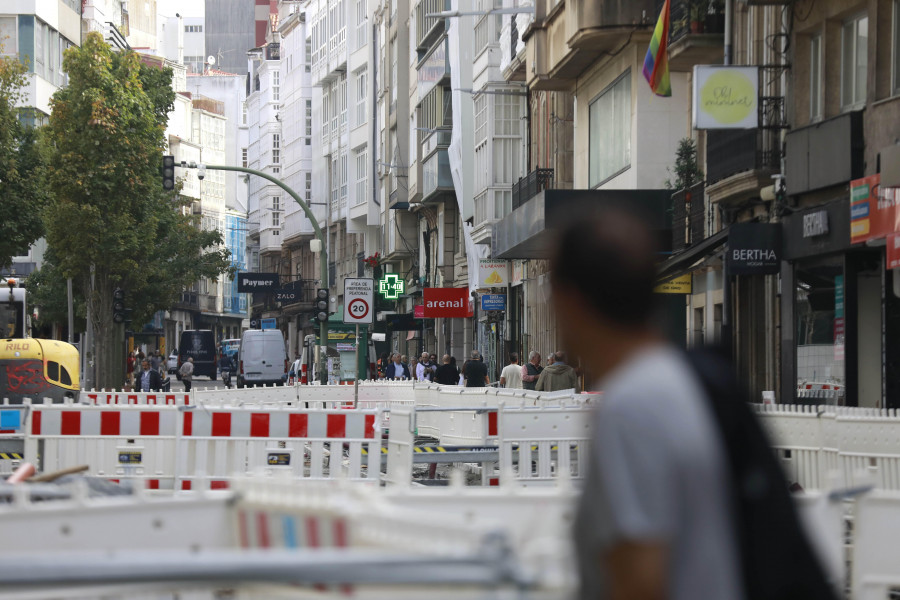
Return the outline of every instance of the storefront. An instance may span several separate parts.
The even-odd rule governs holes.
[[[851,244],[850,225],[850,199],[846,197],[828,203],[796,212],[783,219],[784,260],[781,272],[782,349],[781,402],[798,402],[798,390],[835,390],[836,402],[851,406],[882,407],[885,394],[883,363],[884,341],[883,325],[885,277],[883,244]]]

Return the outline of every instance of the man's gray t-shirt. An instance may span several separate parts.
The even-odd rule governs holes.
[[[663,344],[638,354],[609,376],[601,387],[605,393],[595,412],[591,457],[574,532],[583,580],[581,598],[607,598],[609,594],[600,556],[620,542],[662,542],[668,546],[668,589],[665,596],[672,600],[739,600],[741,596],[737,548],[733,535],[723,444],[697,378],[684,356],[674,348]]]

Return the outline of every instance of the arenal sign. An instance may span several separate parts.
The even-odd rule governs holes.
[[[782,255],[781,240],[781,226],[777,224],[759,223],[739,223],[732,225],[729,229],[726,256],[726,264],[728,275],[744,275],[775,274],[779,272]]]
[[[237,274],[238,292],[241,293],[266,292],[274,291],[279,285],[279,275],[276,273],[259,273],[241,272]]]
[[[424,300],[424,318],[465,318],[470,316],[469,305],[469,288],[424,288],[423,292]]]

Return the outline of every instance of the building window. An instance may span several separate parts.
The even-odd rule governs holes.
[[[631,133],[631,73],[630,69],[605,89],[589,106],[589,182],[591,187],[595,187],[630,167]]]
[[[272,226],[275,227],[279,227],[280,223],[280,213],[276,212],[272,212]]]
[[[272,199],[272,206],[271,210],[277,212],[281,210],[280,197],[281,196],[273,196]]]
[[[367,13],[366,0],[356,0],[357,24],[357,43],[356,48],[359,49],[364,47],[367,42]]]
[[[272,135],[272,164],[280,164],[280,134],[276,133]]]
[[[360,150],[355,153],[356,171],[356,176],[355,205],[359,205],[364,203],[367,195],[367,154],[366,150]]]
[[[280,101],[280,75],[279,71],[272,71],[272,101],[276,102]]]
[[[307,98],[305,108],[305,128],[306,144],[309,145],[312,134],[312,107],[311,100]]]
[[[865,103],[866,98],[868,35],[868,18],[865,14],[844,22],[842,29],[842,63],[841,67],[842,83],[841,104],[843,108],[855,108]]]
[[[248,149],[246,148],[242,148],[242,165],[244,168],[248,167]]]
[[[311,172],[306,172],[305,177],[305,198],[309,203],[312,199],[312,183]]]
[[[367,77],[367,72],[364,70],[356,74],[356,101],[356,119],[355,126],[360,126],[364,124],[366,120]]]
[[[810,120],[820,119],[823,115],[823,100],[822,79],[821,75],[822,69],[822,39],[821,35],[816,35],[811,38],[810,45]]]
[[[15,56],[18,50],[17,35],[17,16],[4,16],[0,18],[0,55],[10,55]]]
[[[347,123],[348,101],[348,92],[347,79],[345,75],[341,75],[339,90],[340,98],[340,124],[343,130]]]
[[[342,154],[340,164],[341,172],[340,174],[341,178],[341,182],[340,195],[342,208],[346,204],[346,200],[348,192],[348,158],[346,154]]]
[[[311,39],[307,38],[305,42],[305,72],[310,72],[311,66],[312,44]]]
[[[184,28],[185,33],[203,33],[203,25],[185,25]]]

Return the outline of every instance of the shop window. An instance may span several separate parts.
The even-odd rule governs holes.
[[[694,308],[693,329],[693,346],[700,347],[704,345],[705,330],[704,323],[704,307]]]
[[[843,268],[839,258],[835,260],[799,266],[797,273],[796,306],[796,329],[798,389],[815,388],[823,384],[844,386],[845,377],[844,352],[845,321],[844,308],[844,283]]]

